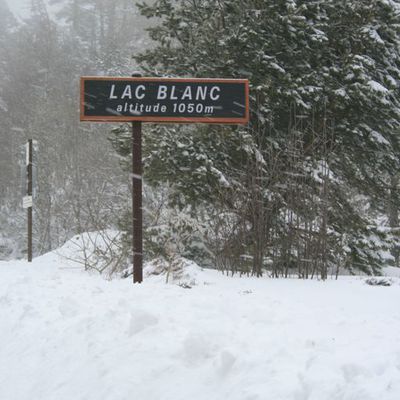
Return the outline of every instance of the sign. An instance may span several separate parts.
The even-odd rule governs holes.
[[[23,199],[23,208],[25,209],[29,208],[33,206],[33,201],[32,196],[24,196]]]
[[[22,196],[28,195],[28,181],[29,183],[28,171],[30,162],[29,161],[29,142],[28,142],[20,147],[20,158],[19,162],[20,168],[20,183]],[[32,194],[34,199],[37,197],[38,191],[37,175],[38,153],[38,143],[36,140],[32,140]]]
[[[115,122],[132,122],[132,227],[133,283],[141,283],[143,279],[143,249],[142,226],[142,122],[245,124],[249,121],[249,81],[244,79],[203,79],[123,77],[82,77],[80,92],[80,121]]]
[[[118,122],[127,121],[158,122],[246,124],[249,119],[249,87],[248,80],[240,79],[194,79],[160,78],[81,77],[81,121]]]

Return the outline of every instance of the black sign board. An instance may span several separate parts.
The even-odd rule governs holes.
[[[201,123],[244,124],[248,122],[249,114],[248,80],[240,79],[196,79],[150,78],[81,77],[81,121],[131,121],[154,122]]]

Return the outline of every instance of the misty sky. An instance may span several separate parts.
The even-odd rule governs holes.
[[[30,0],[6,0],[10,9],[17,18],[25,18],[29,16],[30,6]],[[51,17],[53,13],[57,8],[56,6],[55,6],[51,6],[53,7],[48,7],[48,10]],[[48,1],[45,0],[44,3],[48,5]]]
[[[20,16],[21,17],[26,16],[29,10],[29,0],[6,0],[8,4],[10,9],[16,16]]]

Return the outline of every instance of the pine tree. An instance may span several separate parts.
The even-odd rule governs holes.
[[[361,196],[369,200],[370,207],[380,210],[384,205],[380,190],[389,173],[399,169],[399,103],[398,99],[399,61],[399,1],[374,0],[370,2],[348,1],[203,1],[195,2],[160,0],[151,5],[141,4],[141,12],[149,18],[159,18],[159,24],[148,31],[157,45],[137,57],[147,74],[206,77],[248,77],[251,84],[251,124],[246,128],[184,128],[169,130],[162,128],[163,135],[149,135],[149,176],[160,181],[167,179],[174,184],[180,197],[189,195],[187,176],[180,171],[190,171],[190,184],[198,191],[190,198],[216,203],[221,190],[221,180],[211,178],[221,176],[228,192],[243,193],[237,204],[224,204],[233,211],[241,204],[237,219],[247,220],[238,231],[243,249],[253,253],[253,273],[260,274],[263,267],[262,256],[255,264],[254,240],[259,220],[260,210],[266,219],[257,240],[264,244],[263,256],[267,258],[272,255],[265,248],[272,247],[275,263],[286,262],[282,253],[289,252],[301,264],[300,256],[313,242],[304,242],[305,225],[316,224],[319,238],[316,247],[328,246],[329,254],[316,253],[326,268],[328,260],[336,264],[341,260],[367,272],[376,271],[380,263],[378,248],[389,245],[384,234],[373,227],[373,222],[354,199]],[[295,163],[287,152],[292,130],[297,131],[297,157]],[[258,213],[254,213],[254,204],[245,195],[256,187],[263,204]],[[323,162],[330,178],[327,189],[322,190],[317,168]],[[306,217],[307,204],[321,204],[315,215]],[[293,174],[291,164],[302,178],[289,183],[287,173]],[[293,215],[295,228],[287,230],[290,224],[283,215]],[[271,174],[271,165],[279,165],[279,173]],[[255,169],[261,171],[255,182],[253,173]],[[343,244],[338,255],[336,245],[339,241]],[[191,151],[194,143],[203,150]],[[328,125],[331,132],[328,138],[325,134]],[[215,140],[222,144],[213,150]],[[296,187],[296,202],[291,187]],[[245,216],[247,208],[253,217]],[[193,171],[202,171],[200,177]]]
[[[97,74],[130,74],[134,68],[131,55],[141,49],[145,42],[142,33],[144,28],[143,19],[139,18],[138,11],[134,1],[125,0],[50,0],[50,4],[58,4],[59,10],[56,17],[70,28],[70,34],[76,38],[80,45],[84,46],[91,60],[91,64]]]
[[[8,53],[0,59],[4,79],[0,84],[0,91],[8,110],[2,114],[0,172],[0,191],[7,194],[0,196],[0,207],[8,206],[10,218],[6,221],[2,220],[2,230],[11,241],[20,243],[22,248],[26,247],[21,232],[25,232],[24,213],[21,206],[20,168],[19,164],[20,148],[28,138],[34,138],[39,142],[38,172],[39,190],[34,206],[35,253],[40,254],[56,247],[75,234],[112,227],[121,206],[127,196],[127,184],[123,186],[122,175],[113,152],[106,138],[107,127],[99,125],[91,126],[79,123],[77,100],[79,96],[79,76],[94,74],[98,69],[96,62],[89,57],[86,44],[70,31],[67,25],[58,26],[47,12],[46,1],[34,0],[31,4],[31,15],[19,26],[13,27],[4,42]]]
[[[6,195],[7,184],[9,177],[13,175],[12,167],[11,169],[14,143],[10,135],[10,131],[12,126],[8,112],[10,106],[7,98],[5,78],[0,83],[0,116],[2,123],[0,129],[0,147],[1,151],[0,164],[0,168],[2,172],[0,175],[0,198],[4,198]],[[5,0],[0,0],[0,73],[4,78],[7,68],[7,56],[10,50],[10,42],[12,34],[12,29],[16,26],[16,22],[9,9]]]

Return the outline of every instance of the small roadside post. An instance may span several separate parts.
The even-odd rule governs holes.
[[[133,259],[133,283],[141,283],[143,279],[143,240],[142,217],[142,122],[165,123],[247,124],[249,118],[249,83],[247,79],[182,78],[169,78],[141,77],[139,73],[128,77],[81,77],[80,98],[80,120],[92,122],[132,122],[132,191],[133,235],[132,243]]]
[[[27,210],[27,261],[32,262],[33,247],[32,245],[33,239],[32,235],[33,227],[33,140],[30,138],[26,144],[26,192],[23,198],[23,208]]]

